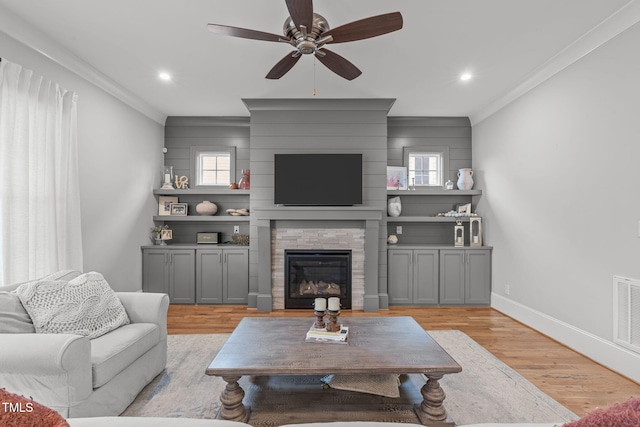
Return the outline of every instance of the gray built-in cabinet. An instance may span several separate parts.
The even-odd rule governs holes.
[[[249,252],[247,247],[223,247],[215,245],[209,247],[202,245],[176,245],[172,247],[147,246],[142,248],[143,260],[143,291],[168,293],[171,304],[246,304],[248,297],[248,278]]]
[[[249,269],[248,248],[213,248],[196,250],[196,278],[195,283],[197,304],[247,304],[249,280],[248,267]]]
[[[389,302],[392,305],[438,305],[439,273],[438,250],[422,249],[388,249],[388,268]]]
[[[389,301],[391,305],[490,305],[491,279],[491,248],[483,247],[460,249],[429,246],[411,248],[388,248],[388,267]]]
[[[456,250],[452,249],[440,250],[440,305],[456,305],[460,304],[477,305],[490,304],[491,284],[491,249],[477,249]]]

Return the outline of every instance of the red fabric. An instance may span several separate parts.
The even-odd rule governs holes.
[[[0,389],[0,426],[5,427],[69,427],[67,421],[56,411],[40,404],[32,400],[19,395],[8,392],[4,389]]]
[[[597,408],[580,419],[563,425],[563,427],[640,427],[640,397],[633,397],[622,403],[618,403],[606,408]]]

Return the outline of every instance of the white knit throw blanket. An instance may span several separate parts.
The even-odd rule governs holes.
[[[130,322],[125,310],[117,296],[100,273],[92,272],[82,274],[70,281],[62,280],[56,280],[55,274],[40,280],[26,283],[18,287],[15,291],[32,320],[37,333],[69,333],[95,338]]]

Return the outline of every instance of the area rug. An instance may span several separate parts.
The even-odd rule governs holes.
[[[431,335],[463,368],[462,373],[447,375],[439,382],[446,394],[445,406],[451,418],[459,425],[478,423],[554,423],[561,424],[579,417],[544,393],[465,334],[459,331],[428,331]],[[168,340],[168,360],[166,370],[144,389],[122,415],[127,416],[146,416],[179,417],[210,419],[215,417],[220,405],[219,396],[226,383],[221,379],[204,375],[204,371],[229,335],[225,334],[208,334],[204,335],[169,335]],[[254,392],[262,387],[278,388],[285,379],[252,379],[243,377],[241,383],[251,404],[271,408],[273,414],[260,414],[256,407],[249,423],[255,426],[268,425],[279,421],[272,419],[279,413],[283,415],[282,420],[289,422],[294,418],[283,416],[298,404],[291,401],[295,393],[287,397],[272,392],[270,399],[256,398]],[[398,404],[398,399],[375,396],[375,406],[381,408],[380,421],[418,422],[409,405]],[[320,398],[331,398],[328,393],[341,393],[338,398],[342,401],[359,401],[372,396],[360,393],[338,390],[322,390],[319,380],[303,377],[295,379],[294,388],[317,384]],[[403,396],[419,397],[419,388],[424,382],[421,376],[413,375],[405,378],[401,387]],[[313,421],[313,407],[303,404],[305,420]],[[317,420],[322,421],[327,415],[326,407],[319,406]],[[354,419],[358,419],[358,414],[349,413]]]

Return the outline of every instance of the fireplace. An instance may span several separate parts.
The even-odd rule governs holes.
[[[351,309],[351,291],[352,273],[351,250],[284,250],[285,274],[284,280],[285,296],[285,309],[299,308],[308,309],[313,309],[314,299],[320,297],[339,297],[342,309]]]

